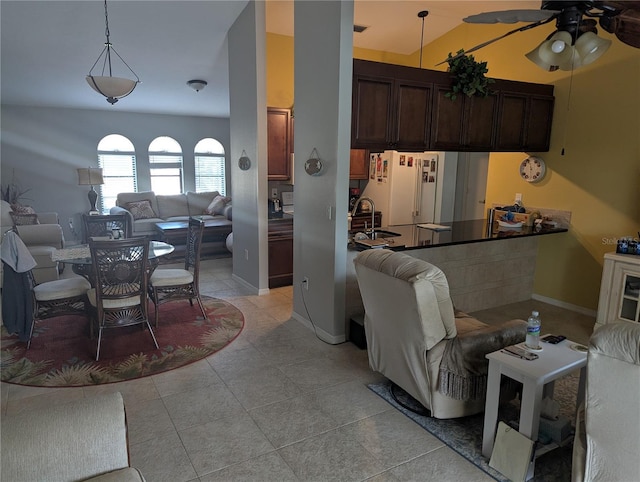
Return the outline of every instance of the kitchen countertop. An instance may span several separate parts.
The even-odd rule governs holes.
[[[387,249],[400,250],[419,249],[440,246],[492,241],[518,237],[536,236],[566,232],[569,228],[560,226],[554,228],[545,227],[538,231],[532,227],[524,226],[520,228],[499,228],[495,222],[491,233],[488,232],[486,219],[438,223],[445,226],[450,226],[452,230],[436,231],[419,227],[415,224],[383,227],[377,229],[397,233],[401,236],[383,238],[389,244]],[[351,232],[350,237],[349,248],[358,250],[369,249],[355,244],[351,239],[355,232]]]

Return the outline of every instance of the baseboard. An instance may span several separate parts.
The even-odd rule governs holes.
[[[579,313],[587,316],[591,316],[596,317],[597,311],[593,310],[569,303],[544,296],[533,293],[531,297],[532,299],[565,309]]]
[[[305,318],[301,315],[295,312],[292,313],[292,318],[299,322],[306,327],[315,332],[316,336],[321,340],[327,343],[334,345],[346,342],[346,334],[342,335],[332,335],[318,327],[313,325],[309,320]]]
[[[243,286],[245,288],[251,292],[251,294],[256,295],[263,295],[268,293],[268,290],[260,290],[243,279],[235,274],[232,274],[232,279]]]

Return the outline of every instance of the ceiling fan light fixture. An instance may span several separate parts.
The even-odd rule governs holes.
[[[601,38],[592,32],[585,32],[575,41],[575,48],[579,55],[582,61],[582,65],[586,65],[592,63],[604,54],[610,46],[612,42],[611,40]]]
[[[560,69],[570,71],[574,54],[574,49],[571,45],[572,41],[571,34],[566,31],[557,31],[549,38],[544,41],[535,49],[527,54],[526,57],[540,67],[548,71],[554,71]]]

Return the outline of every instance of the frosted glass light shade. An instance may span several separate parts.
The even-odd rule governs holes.
[[[95,76],[87,75],[86,79],[89,85],[97,92],[106,97],[108,102],[112,104],[116,103],[119,99],[128,95],[134,90],[138,81],[124,78],[108,76]]]
[[[607,51],[611,44],[611,40],[601,38],[592,32],[585,32],[575,41],[575,48],[579,54],[582,61],[582,65],[586,65],[596,60]]]
[[[566,70],[570,70],[572,66],[572,61],[574,54],[574,49],[571,45],[572,39],[570,33],[565,31],[558,31],[548,39],[544,41],[535,49],[527,54],[526,57],[540,67],[549,71],[554,71],[559,69]]]

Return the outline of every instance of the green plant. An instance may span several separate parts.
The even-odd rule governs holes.
[[[15,173],[12,173],[12,180],[7,184],[0,187],[0,192],[2,199],[12,205],[18,204],[18,201],[31,189],[25,189],[21,188],[19,184],[15,180]]]
[[[477,62],[472,55],[464,55],[464,50],[459,50],[455,56],[450,53],[448,55],[447,61],[449,65],[448,72],[452,73],[452,90],[444,95],[452,100],[456,99],[458,94],[464,94],[469,97],[476,96],[487,97],[490,92],[488,85],[495,82],[494,79],[488,78],[485,75],[488,71],[486,62]]]

